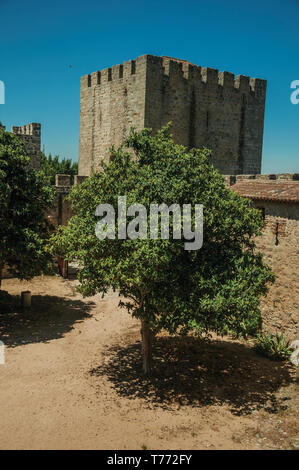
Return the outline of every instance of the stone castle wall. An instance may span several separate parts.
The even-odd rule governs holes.
[[[273,333],[282,332],[291,339],[298,339],[299,332],[299,174],[280,174],[276,175],[250,175],[226,176],[225,178],[229,187],[239,181],[251,184],[251,193],[254,206],[262,211],[264,218],[264,226],[262,236],[256,238],[256,247],[263,255],[265,261],[271,266],[276,276],[274,284],[270,286],[267,296],[262,298],[261,306],[263,325],[263,330]],[[255,182],[259,184],[263,182],[266,189],[268,184],[273,192],[273,200],[259,199],[255,199],[258,193],[254,186]],[[298,185],[296,190],[297,200],[294,196],[294,190],[288,194],[281,193],[281,200],[274,200],[277,196],[273,188],[283,182],[293,187]]]
[[[272,268],[276,276],[276,281],[270,288],[266,297],[262,298],[261,305],[263,325],[264,330],[272,333],[283,332],[291,339],[298,338],[299,332],[299,202],[291,201],[263,200],[253,199],[254,206],[262,211],[265,221],[262,236],[256,239],[257,250],[262,252],[265,260]],[[65,200],[71,189],[70,175],[56,175],[56,189],[57,193],[55,207],[49,214],[49,218],[55,226],[68,224],[67,223],[72,214],[70,202]],[[299,195],[299,174],[261,175],[226,175],[224,178],[228,186],[232,186],[239,181],[251,182],[253,181],[269,183],[273,182],[295,182],[298,188]],[[83,176],[75,176],[74,185],[80,184],[87,177]]]
[[[56,195],[53,206],[48,212],[48,218],[51,224],[53,224],[56,228],[60,225],[66,225],[73,214],[70,201],[67,198],[72,188],[71,183],[71,179],[70,175],[56,175],[55,182]],[[74,185],[78,185],[83,181],[85,177],[75,176],[74,179]]]
[[[263,322],[263,329],[272,333],[283,332],[291,339],[298,338],[299,330],[299,217],[299,204],[274,203],[269,201],[265,203],[260,201],[255,203],[255,207],[261,207],[265,208],[265,225],[263,231],[263,235],[256,240],[257,249],[263,253],[264,259],[272,268],[276,276],[275,284],[271,285],[268,293],[266,297],[262,299],[261,305]],[[292,213],[292,218],[288,218],[290,213]]]
[[[32,123],[22,126],[12,126],[12,133],[16,134],[24,141],[27,153],[30,157],[30,166],[34,169],[38,171],[40,167],[41,138],[41,123]]]
[[[79,147],[79,175],[90,175],[91,170],[99,169],[100,159],[108,160],[109,148],[112,144],[120,145],[132,126],[142,130],[144,123],[146,84],[146,61],[143,56],[134,61],[130,61],[85,76],[81,78],[80,95],[80,124]]]
[[[13,126],[11,132],[18,135],[23,141],[25,145],[26,152],[30,158],[30,167],[38,171],[40,168],[40,163],[41,141],[41,123],[30,123],[23,126]],[[0,128],[6,131],[6,127],[0,123]]]
[[[291,339],[298,338],[299,330],[299,202],[289,201],[261,200],[253,199],[254,206],[263,212],[265,223],[262,235],[256,239],[257,250],[263,253],[264,259],[272,268],[276,276],[276,281],[270,288],[266,297],[262,298],[261,306],[263,325],[263,330],[274,333],[282,332]],[[67,224],[69,219],[73,215],[70,202],[66,199],[72,188],[70,175],[56,175],[56,196],[54,208],[49,211],[48,216],[49,221],[55,226]],[[280,175],[240,175],[224,176],[228,186],[232,186],[238,181],[250,181],[255,180],[268,182],[275,181],[279,182],[283,181],[296,182],[299,195],[299,174],[282,174]],[[74,176],[74,186],[85,180],[87,176]]]
[[[132,125],[139,129],[150,127],[155,131],[172,120],[172,132],[175,142],[184,145],[189,148],[206,146],[213,151],[212,163],[224,174],[255,174],[261,172],[261,163],[266,85],[266,81],[240,75],[235,78],[233,74],[209,68],[203,68],[178,59],[145,55],[133,60],[81,77],[80,113],[79,174],[88,175],[99,167],[101,159],[108,160],[110,145],[120,145]]]

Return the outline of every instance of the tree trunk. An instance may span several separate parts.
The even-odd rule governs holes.
[[[152,359],[152,344],[153,334],[147,323],[143,320],[142,319],[141,324],[142,344],[143,366],[143,370],[145,375],[150,375],[151,373]]]
[[[0,289],[1,291],[2,278],[2,274],[3,268],[0,264]]]

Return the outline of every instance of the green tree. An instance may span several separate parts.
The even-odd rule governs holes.
[[[97,293],[106,294],[109,288],[117,290],[122,299],[120,303],[132,316],[141,320],[144,373],[150,373],[151,363],[152,337],[164,328],[171,334],[204,333],[212,330],[220,334],[232,332],[238,335],[246,335],[258,330],[260,320],[259,299],[267,290],[267,283],[274,279],[271,269],[263,263],[261,254],[255,253],[253,237],[260,234],[263,223],[261,215],[253,208],[250,200],[242,198],[225,186],[222,176],[210,163],[210,151],[194,149],[189,151],[183,146],[175,145],[166,127],[153,136],[149,128],[137,133],[134,129],[124,143],[130,150],[121,147],[116,150],[112,148],[109,166],[102,164],[102,171],[93,175],[71,193],[71,199],[76,215],[53,237],[52,251],[79,261],[79,289],[85,297]],[[94,213],[98,204],[109,203],[114,207],[117,215],[118,195],[127,197],[127,204],[140,203],[146,207],[148,215],[150,203],[164,204],[203,204],[204,226],[204,239],[202,249],[185,251],[184,240],[162,239],[118,239],[118,230],[116,224],[116,239],[98,239],[95,234],[95,226],[99,219]],[[148,229],[151,220],[148,216]],[[194,213],[191,219],[194,225]]]
[[[36,275],[47,271],[51,265],[51,259],[45,247],[49,231],[49,227],[45,214],[54,197],[54,188],[50,187],[42,175],[29,168],[30,159],[26,154],[23,142],[15,135],[0,129],[0,288],[1,286],[1,274],[3,267],[7,265],[11,273],[21,279],[29,279]]]
[[[73,183],[74,176],[78,174],[78,163],[66,158],[61,159],[58,155],[52,157],[51,153],[47,156],[41,151],[40,168],[40,172],[46,176],[50,178],[50,183],[54,185],[55,183],[55,175],[60,174],[64,174],[71,175],[71,182]]]

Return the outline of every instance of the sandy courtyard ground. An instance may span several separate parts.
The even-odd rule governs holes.
[[[6,363],[0,366],[0,449],[231,449],[298,449],[298,385],[295,378],[295,367],[285,363],[272,362],[255,354],[247,343],[226,338],[214,338],[208,343],[191,338],[175,339],[162,335],[157,338],[154,348],[155,367],[152,379],[143,379],[141,371],[139,323],[118,307],[118,295],[112,294],[102,300],[100,296],[84,299],[75,292],[75,281],[67,281],[55,276],[34,278],[30,283],[7,279],[3,281],[0,303],[0,339],[5,343]],[[20,292],[29,288],[33,292],[31,311],[22,312],[19,306]]]

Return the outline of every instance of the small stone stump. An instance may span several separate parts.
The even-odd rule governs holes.
[[[21,307],[24,308],[30,308],[31,306],[31,291],[22,291],[21,294]]]

